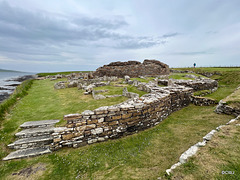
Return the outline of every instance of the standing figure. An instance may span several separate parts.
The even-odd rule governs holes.
[[[193,64],[194,68],[196,67],[196,63]]]

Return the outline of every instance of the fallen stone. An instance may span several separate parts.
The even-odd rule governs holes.
[[[171,168],[166,170],[166,172],[169,176],[172,171],[173,170],[177,168],[177,167],[181,165],[181,163],[179,162],[177,163],[175,163],[175,164],[171,166]]]
[[[106,97],[106,96],[99,94],[98,95],[94,95],[93,98],[96,100],[105,99]]]
[[[221,125],[217,127],[216,130],[218,131],[223,127],[226,125]]]
[[[192,156],[197,153],[198,148],[195,144],[194,146],[192,146],[180,156],[179,161],[181,164],[186,163],[188,158]]]
[[[124,79],[127,81],[130,80],[130,77],[126,75],[125,77],[124,75]]]
[[[68,88],[77,87],[78,85],[78,81],[72,81],[68,84]]]
[[[212,131],[202,138],[205,140],[210,141],[212,137],[217,131],[216,130],[212,130]]]
[[[207,141],[205,140],[201,142],[199,142],[195,145],[198,147],[202,147],[206,145]]]
[[[228,123],[225,123],[228,125],[238,120],[234,119],[231,119]]]
[[[66,83],[65,85],[66,82],[61,81],[56,83],[55,82],[54,88],[57,89],[62,89],[66,88]]]

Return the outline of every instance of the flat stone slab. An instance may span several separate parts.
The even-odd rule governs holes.
[[[20,138],[26,138],[40,136],[45,135],[49,135],[54,132],[54,127],[44,127],[40,128],[35,128],[29,129],[25,129],[15,134],[15,136],[19,137]]]
[[[26,122],[19,126],[22,128],[35,128],[40,127],[53,126],[61,120],[42,120],[40,121],[30,121]]]
[[[15,142],[8,145],[9,148],[16,148],[14,149],[24,148],[24,146],[31,146],[35,145],[35,146],[39,147],[41,145],[50,144],[53,139],[54,138],[49,135],[42,135],[44,136],[40,136],[27,138],[20,139],[16,141]],[[37,146],[38,144],[39,146]]]
[[[48,148],[27,148],[29,149],[18,150],[9,154],[7,157],[3,158],[4,161],[15,159],[18,159],[23,158],[36,156],[44,154],[51,153],[52,151]]]

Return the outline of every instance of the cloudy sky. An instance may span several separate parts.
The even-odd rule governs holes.
[[[170,65],[170,67],[189,67],[195,62],[199,66],[240,66],[240,0],[203,0],[199,1],[187,0],[67,0],[51,0],[47,1],[37,0],[0,0],[0,69],[9,69],[33,72],[68,71],[71,70],[94,70],[98,67],[113,61],[120,61],[135,60],[142,61],[145,59],[157,59]]]

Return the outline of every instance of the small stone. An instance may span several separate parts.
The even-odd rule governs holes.
[[[196,146],[192,146],[180,156],[179,161],[182,165],[183,163],[187,162],[187,159],[195,154],[196,154],[196,153],[198,149],[198,147]]]
[[[227,123],[226,124],[228,125],[236,121],[236,119],[233,119],[231,120]]]
[[[130,77],[126,75],[125,77],[124,75],[124,79],[127,81],[130,80]]]
[[[102,142],[103,141],[106,139],[102,137],[98,137],[98,141]]]
[[[69,134],[65,135],[62,135],[62,139],[64,140],[68,140],[72,138],[73,138],[73,134]]]
[[[103,132],[103,128],[95,128],[97,129],[93,129],[92,128],[91,133],[95,135],[97,134],[101,134]]]
[[[100,123],[104,122],[104,118],[100,118],[99,120],[98,118],[98,123]]]
[[[212,130],[212,131],[202,138],[205,140],[210,141],[212,137],[217,131],[216,130]]]
[[[93,115],[95,113],[93,111],[89,110],[84,110],[86,111],[82,112],[82,115],[85,116]]]
[[[205,146],[207,141],[205,140],[201,142],[198,142],[196,145],[196,146],[201,147]]]
[[[172,170],[171,169],[167,169],[166,172],[169,176]]]
[[[97,139],[90,139],[89,141],[88,139],[88,144],[91,144],[97,142]]]

